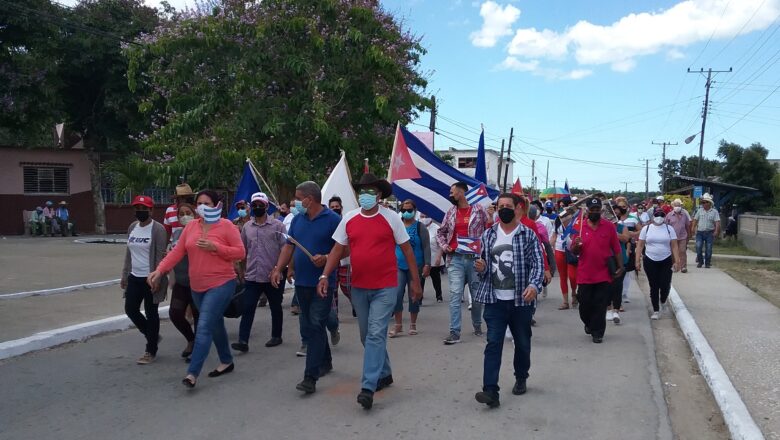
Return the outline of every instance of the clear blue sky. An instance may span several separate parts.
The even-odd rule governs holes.
[[[423,59],[423,69],[430,74],[429,92],[435,94],[439,103],[438,128],[453,140],[437,136],[437,146],[464,148],[455,141],[476,146],[481,122],[486,128],[489,147],[500,149],[501,138],[508,138],[510,127],[514,127],[515,173],[527,187],[531,178],[531,160],[536,159],[538,186],[545,184],[545,167],[550,160],[549,180],[585,188],[620,189],[627,181],[629,190],[644,190],[644,158],[651,158],[651,192],[658,187],[657,167],[662,148],[650,142],[677,141],[680,145],[667,147],[667,157],[698,154],[698,136],[690,145],[683,144],[684,139],[700,130],[705,77],[686,73],[686,68],[724,70],[733,67],[734,73],[717,74],[710,96],[713,105],[706,126],[704,156],[714,158],[720,138],[746,146],[758,141],[770,150],[770,158],[780,158],[780,0],[709,0],[628,2],[615,0],[584,1],[556,0],[534,1],[382,0],[384,7],[402,20],[407,28],[420,37],[428,52]],[[629,166],[596,165],[532,154],[625,164]],[[427,126],[430,115],[424,114],[417,122]]]

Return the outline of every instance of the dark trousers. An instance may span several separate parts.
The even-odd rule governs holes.
[[[498,381],[506,330],[508,327],[515,341],[515,346],[513,363],[516,380],[526,380],[530,366],[531,338],[532,334],[531,323],[534,307],[530,306],[515,306],[514,300],[498,300],[496,304],[484,304],[484,311],[483,318],[487,326],[487,343],[484,354],[483,391],[499,392]]]
[[[125,310],[126,314],[137,328],[146,338],[146,352],[149,352],[153,356],[157,354],[160,323],[158,312],[158,304],[155,304],[151,290],[146,281],[146,278],[129,275],[127,287],[125,291]],[[140,313],[140,308],[143,301],[146,316]]]
[[[622,300],[623,282],[627,272],[624,271],[619,278],[614,279],[609,286],[610,297],[608,305],[611,305],[614,310],[619,310],[622,305]]]
[[[334,289],[328,289],[326,297],[320,297],[316,292],[316,287],[307,287],[295,285],[295,290],[301,310],[299,319],[302,335],[307,345],[306,365],[304,375],[315,380],[319,378],[321,366],[332,364],[332,358],[327,336],[326,327],[333,299]]]
[[[445,266],[437,266],[435,267],[431,267],[430,272],[430,276],[436,295],[436,300],[442,300],[441,274],[442,268]]]
[[[283,320],[282,302],[283,298],[283,284],[280,284],[279,288],[274,288],[270,282],[262,282],[246,281],[243,298],[244,302],[243,307],[244,307],[239,328],[239,342],[248,343],[257,308],[257,304],[262,294],[266,295],[271,313],[272,325],[271,336],[275,338],[281,338],[282,334]]]
[[[579,313],[581,321],[589,328],[592,336],[603,337],[606,326],[606,310],[610,295],[610,283],[606,282],[592,284],[579,284],[577,291],[577,298],[579,302]]]
[[[647,276],[650,289],[650,295],[653,308],[654,311],[659,311],[659,296],[660,302],[665,304],[669,295],[671,286],[673,259],[671,256],[664,260],[657,262],[644,255],[643,261],[645,272]]]
[[[195,338],[194,329],[197,328],[199,313],[193,301],[190,287],[175,283],[172,289],[169,311],[169,316],[171,321],[180,333],[185,337],[188,342],[193,342]],[[186,318],[186,311],[188,306],[190,307],[194,321],[194,326],[190,325]]]

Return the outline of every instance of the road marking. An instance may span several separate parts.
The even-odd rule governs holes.
[[[91,283],[81,284],[57,288],[23,292],[4,294],[0,294],[0,299],[13,299],[34,296],[45,296],[58,294],[69,293],[76,291],[95,288],[115,285],[120,283],[120,279],[112,279],[114,280],[109,280]]]

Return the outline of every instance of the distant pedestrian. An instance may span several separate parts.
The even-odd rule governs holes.
[[[574,231],[574,220],[580,214],[572,209],[568,208],[555,221],[555,233],[552,240],[552,244],[555,252],[555,261],[559,276],[560,287],[562,294],[563,301],[557,310],[566,310],[572,307],[576,308],[578,305],[576,297],[577,289],[577,262],[575,257],[568,250],[568,246],[572,238]],[[571,290],[571,304],[569,301],[569,287]]]
[[[165,276],[186,255],[189,260],[189,274],[193,300],[200,314],[196,331],[192,359],[182,384],[189,388],[194,388],[213,341],[221,363],[207,375],[214,378],[231,372],[235,369],[224,322],[224,314],[235,292],[237,284],[234,263],[244,258],[245,250],[237,228],[228,220],[222,217],[222,205],[218,194],[210,190],[201,190],[196,197],[197,207],[200,218],[190,221],[184,229],[177,244],[163,260],[155,271],[149,274],[147,281],[154,290]]]
[[[239,229],[240,232],[244,225],[251,221],[250,213],[245,200],[238,200],[234,205],[237,211],[238,216],[233,222]]]
[[[433,219],[422,213],[420,213],[420,222],[427,227],[430,239],[431,259],[431,267],[430,274],[431,282],[434,288],[437,302],[443,302],[441,279],[441,272],[445,269],[444,262],[444,254],[438,242],[437,237],[439,225],[433,221]]]
[[[716,209],[713,209],[713,200],[709,194],[705,193],[701,198],[701,206],[694,215],[691,230],[695,231],[696,237],[697,268],[701,268],[704,265],[706,269],[711,267],[712,249],[714,239],[720,235],[720,216]]]
[[[173,196],[173,204],[167,207],[164,215],[163,224],[169,237],[172,239],[174,231],[175,232],[184,228],[178,221],[178,205],[182,203],[186,203],[191,205],[195,205],[195,195],[189,185],[185,183],[183,183],[176,186],[174,195]]]
[[[637,259],[636,264],[637,270],[641,270],[643,263],[650,287],[650,294],[653,311],[651,319],[657,320],[663,313],[671,287],[672,273],[678,271],[679,265],[679,249],[676,242],[677,236],[674,228],[665,223],[665,214],[662,209],[657,209],[653,214],[652,224],[644,226],[641,231],[637,248]]]
[[[136,219],[128,229],[127,247],[120,286],[124,290],[125,312],[136,327],[146,337],[146,349],[142,357],[137,360],[137,364],[148,364],[154,361],[158,350],[160,321],[158,311],[158,304],[165,300],[167,292],[167,278],[153,287],[146,283],[147,276],[156,270],[164,256],[167,244],[165,229],[161,224],[151,218],[154,203],[151,197],[140,195],[134,198],[131,204],[135,210]],[[143,302],[145,312],[145,316],[140,313],[140,307]]]
[[[687,211],[682,206],[682,201],[676,198],[672,203],[672,210],[666,213],[665,222],[674,229],[677,237],[675,244],[678,248],[678,253],[680,266],[680,270],[683,274],[687,272],[687,247],[691,234],[690,233],[692,221],[691,217]]]
[[[187,345],[180,355],[189,361],[193,350],[195,339],[195,332],[199,315],[198,310],[193,300],[189,274],[189,258],[185,255],[173,269],[175,282],[172,289],[169,311],[169,315],[171,322],[187,340]],[[177,222],[183,227],[177,229],[171,238],[172,243],[176,244],[187,224],[199,217],[196,210],[192,205],[183,202],[178,205],[178,212]],[[193,320],[192,326],[186,316],[188,308],[191,312]]]

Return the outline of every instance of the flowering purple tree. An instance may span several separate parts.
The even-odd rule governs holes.
[[[153,159],[159,184],[172,185],[181,174],[197,186],[232,188],[246,156],[251,157],[265,176],[277,186],[282,195],[288,195],[297,182],[311,179],[323,181],[327,168],[337,161],[341,148],[354,165],[369,157],[373,169],[386,168],[396,122],[406,123],[430,103],[422,95],[427,82],[418,69],[424,50],[420,43],[374,0],[268,0],[253,2],[228,0],[208,14],[193,11],[175,15],[152,33],[136,40],[143,45],[126,48],[129,61],[128,80],[131,88],[143,97],[140,109],[149,119],[150,131],[140,134],[146,160]]]

